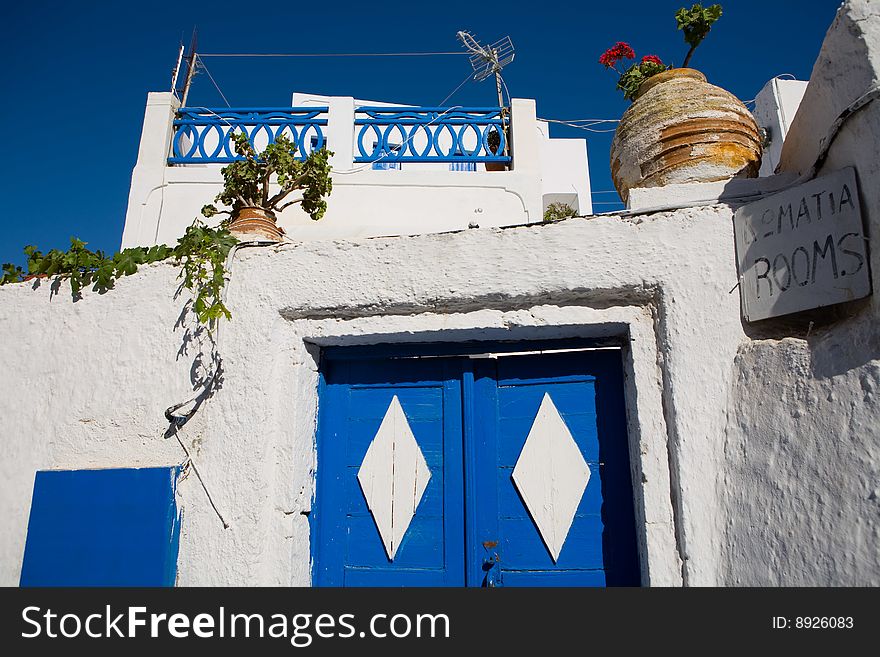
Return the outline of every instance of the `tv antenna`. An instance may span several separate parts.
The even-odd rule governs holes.
[[[515,56],[514,47],[509,35],[488,46],[482,46],[473,35],[466,31],[457,31],[457,37],[469,54],[469,59],[474,72],[474,79],[481,82],[494,73],[495,76],[499,107],[504,108],[502,89],[502,82],[500,72],[502,68],[513,61]]]
[[[184,44],[180,44],[178,55],[175,66],[172,73],[172,78],[171,91],[180,98],[180,102],[181,107],[186,106],[188,96],[194,75],[195,75],[198,64],[198,56],[196,52],[197,46],[197,32],[194,28],[189,47],[189,54],[185,57],[185,53]],[[182,68],[185,63],[187,68],[182,91],[179,95],[177,85]]]

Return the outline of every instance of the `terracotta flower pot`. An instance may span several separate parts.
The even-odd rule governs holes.
[[[744,104],[732,94],[707,82],[703,74],[694,69],[678,68],[663,72],[649,78],[640,86],[634,102],[624,114],[615,133],[611,148],[611,171],[614,184],[622,199],[627,201],[630,188],[655,187],[678,183],[722,181],[733,177],[756,177],[760,166],[762,147],[757,125]]]
[[[493,156],[498,154],[498,150],[500,146],[500,136],[497,130],[489,133],[487,140],[488,144],[488,150]],[[486,162],[485,167],[486,171],[493,172],[506,171],[508,166],[507,163],[501,162]]]
[[[277,225],[274,213],[270,212],[258,207],[244,207],[234,214],[229,226],[230,232],[240,239],[244,240],[261,238],[276,241],[281,241],[283,237],[283,230]]]

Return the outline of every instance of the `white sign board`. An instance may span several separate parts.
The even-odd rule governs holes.
[[[749,322],[862,298],[872,293],[854,168],[847,168],[739,208],[734,215],[734,223],[743,317]]]

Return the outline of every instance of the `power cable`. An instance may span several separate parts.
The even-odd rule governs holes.
[[[576,122],[552,119],[537,118],[537,120],[549,123],[554,123],[564,125],[571,128],[580,129],[589,132],[600,134],[611,133],[617,129],[598,129],[591,127],[594,125],[615,122],[618,120],[597,120],[593,122],[582,125],[577,124]]]
[[[340,57],[402,57],[447,56],[468,56],[465,52],[457,51],[455,52],[414,52],[392,53],[200,53],[199,57],[219,57],[242,58],[301,58]]]
[[[197,54],[196,57],[196,62],[204,69],[208,76],[220,95],[223,99],[227,106],[231,108],[231,105],[224,94],[205,64],[201,59],[201,56]]]
[[[472,73],[469,72],[459,85],[441,101],[436,106],[441,106],[459,91],[472,77]]]

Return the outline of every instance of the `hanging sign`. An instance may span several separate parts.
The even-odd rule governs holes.
[[[733,215],[743,317],[750,322],[862,298],[871,293],[866,242],[863,229],[854,168],[847,168],[739,208]]]

